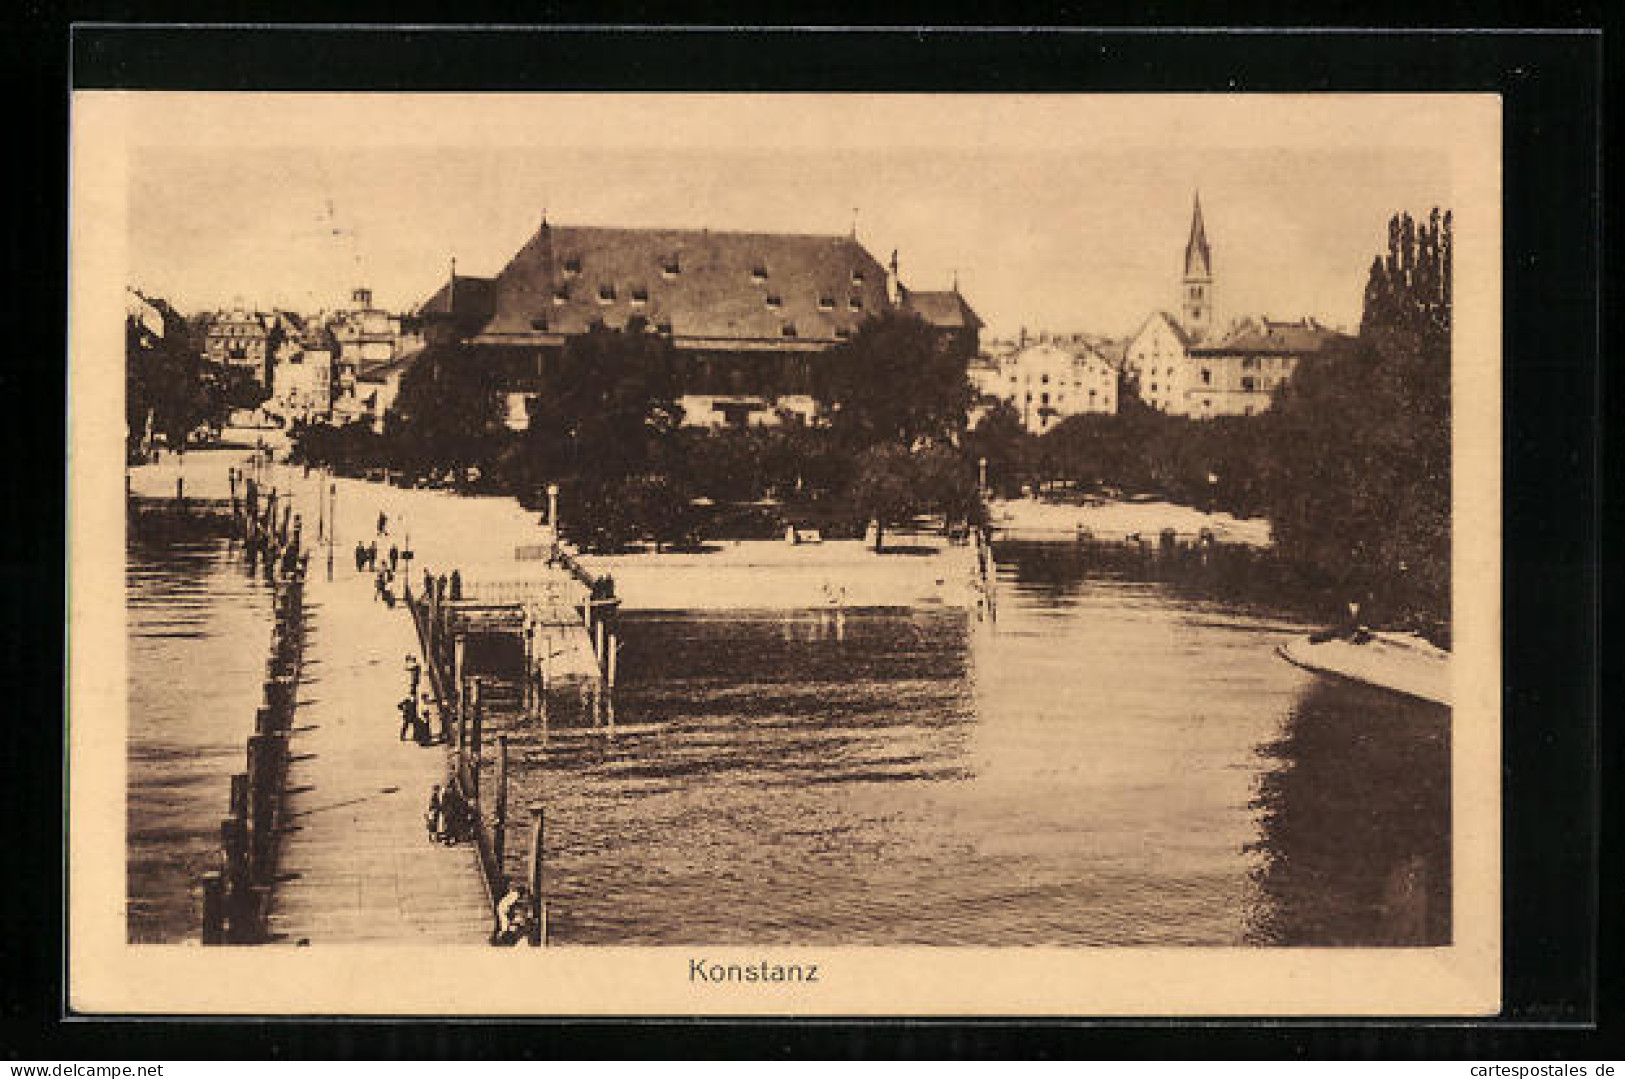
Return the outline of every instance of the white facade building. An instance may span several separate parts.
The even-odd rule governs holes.
[[[1005,357],[999,367],[997,397],[1013,404],[1028,432],[1042,434],[1068,416],[1088,413],[1113,414],[1117,411],[1118,373],[1116,368],[1093,348],[1083,344],[1066,345],[1046,342],[1027,346]]]

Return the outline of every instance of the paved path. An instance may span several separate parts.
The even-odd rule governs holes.
[[[389,609],[373,598],[371,577],[356,574],[353,561],[336,565],[332,583],[313,553],[306,595],[310,615],[304,677],[291,743],[286,818],[292,830],[284,838],[269,924],[274,939],[287,943],[485,944],[491,924],[473,846],[444,847],[428,841],[422,819],[432,785],[445,781],[446,751],[398,741],[399,713],[394,706],[406,692],[405,656],[420,651],[406,606]]]

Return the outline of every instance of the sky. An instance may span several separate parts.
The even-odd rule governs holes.
[[[445,282],[453,256],[460,274],[494,275],[546,217],[556,225],[612,225],[840,234],[852,231],[882,264],[897,250],[902,281],[915,289],[959,288],[997,336],[1045,330],[1130,335],[1155,308],[1176,308],[1193,197],[1199,189],[1213,260],[1219,321],[1255,313],[1356,327],[1370,260],[1384,248],[1389,215],[1451,204],[1451,158],[1438,144],[1449,109],[1416,109],[1416,98],[1182,96],[532,95],[276,95],[124,94],[129,283],[191,311],[243,303],[311,312],[342,305],[354,285],[367,285],[386,309],[409,309]]]

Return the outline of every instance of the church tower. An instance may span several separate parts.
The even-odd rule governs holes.
[[[1183,328],[1194,339],[1208,338],[1213,326],[1213,280],[1211,252],[1206,239],[1198,191],[1195,197],[1191,230],[1186,250],[1183,282],[1182,319]]]

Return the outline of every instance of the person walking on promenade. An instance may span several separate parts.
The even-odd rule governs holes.
[[[412,733],[415,738],[418,721],[415,697],[408,696],[402,699],[397,706],[401,714],[401,723],[398,740],[404,742],[407,738],[408,733]]]
[[[366,548],[364,544],[358,540],[355,547],[354,557],[356,570],[360,572],[365,569],[366,559]]]
[[[444,813],[441,785],[435,784],[431,791],[425,816],[425,823],[426,829],[432,842],[440,842],[444,831]]]
[[[389,547],[388,554],[389,569],[392,573],[396,572],[399,560],[399,549],[393,544]]]
[[[368,552],[368,568],[375,570],[378,568],[378,549],[376,541],[369,543]]]
[[[405,661],[405,668],[410,683],[409,694],[415,698],[418,694],[421,675],[421,667],[415,655],[407,654]]]
[[[387,515],[384,511],[380,510],[377,521],[377,535],[383,536],[388,534],[388,519]]]
[[[388,586],[384,572],[381,570],[375,573],[375,589],[374,600],[383,600],[388,590]]]

